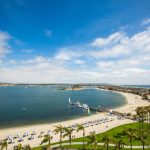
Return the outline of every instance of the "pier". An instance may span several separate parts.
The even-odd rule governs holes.
[[[104,107],[99,106],[95,107],[94,106],[90,106],[87,104],[80,104],[80,102],[79,101],[75,102],[71,102],[70,98],[69,97],[68,103],[71,105],[73,105],[79,108],[87,109],[89,111],[104,112],[109,112],[109,109]]]
[[[89,108],[91,111],[102,112],[109,112],[109,109],[107,108],[99,107],[95,107],[89,106]]]

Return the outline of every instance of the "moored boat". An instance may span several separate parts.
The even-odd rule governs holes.
[[[82,108],[82,106],[80,102],[78,101],[74,103],[77,107]]]
[[[82,104],[78,101],[74,102],[75,103],[71,102],[70,96],[68,102],[70,105],[75,105],[77,107],[85,109],[89,109],[89,106],[86,104]]]
[[[85,109],[88,109],[90,107],[86,104],[84,104],[81,106]]]

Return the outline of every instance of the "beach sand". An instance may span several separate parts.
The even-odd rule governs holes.
[[[32,140],[28,140],[27,137],[25,137],[23,142],[20,143],[23,145],[29,144],[31,147],[35,147],[39,146],[39,145],[42,140],[42,138],[38,138],[38,135],[40,135],[40,131],[44,131],[46,134],[48,130],[49,130],[53,131],[55,125],[59,125],[60,124],[67,127],[73,124],[79,123],[79,124],[87,121],[91,121],[104,118],[108,118],[110,120],[111,118],[115,119],[113,121],[107,122],[97,125],[92,126],[85,128],[86,134],[87,136],[91,131],[95,131],[97,133],[101,133],[118,126],[124,124],[131,123],[134,121],[127,119],[120,120],[115,116],[109,116],[108,113],[99,113],[91,116],[83,117],[82,117],[78,119],[70,120],[56,123],[46,124],[33,125],[21,127],[8,128],[4,129],[0,129],[0,140],[4,139],[5,137],[9,135],[13,137],[13,136],[17,134],[18,132],[19,136],[21,136],[26,132],[32,133],[34,130],[37,134],[33,137],[35,138]],[[145,106],[150,105],[150,102],[146,101],[141,99],[141,97],[130,93],[117,92],[123,95],[126,99],[126,103],[127,102],[124,106],[117,108],[113,109],[113,110],[124,113],[130,113],[134,114],[135,113],[135,109],[140,106]],[[59,140],[59,135],[52,133],[53,139],[52,138],[52,143],[54,142],[58,142]],[[14,146],[14,145],[18,145],[19,142],[17,140],[19,139],[16,139],[14,144],[10,144],[9,143],[8,150],[12,150]],[[74,138],[81,137],[82,137],[82,132],[78,132],[78,134],[76,131],[72,134],[76,137]],[[68,139],[67,137],[65,138],[62,139],[64,140]]]

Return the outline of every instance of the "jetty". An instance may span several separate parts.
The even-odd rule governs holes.
[[[109,112],[109,109],[108,108],[100,107],[96,107],[92,106],[94,107],[90,106],[89,105],[89,109],[92,111],[101,112]]]
[[[81,104],[79,101],[73,102],[72,103],[69,97],[68,103],[71,105],[75,105],[75,106],[80,108],[87,109],[88,111],[89,107],[87,104]]]
[[[71,101],[69,97],[68,103],[71,105],[73,105],[79,108],[81,108],[85,109],[89,111],[103,112],[109,112],[109,109],[104,107],[97,106],[97,107],[86,105],[88,104],[81,104],[79,101],[75,102],[71,102]]]

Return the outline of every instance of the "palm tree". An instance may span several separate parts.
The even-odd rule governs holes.
[[[23,150],[31,150],[31,148],[29,144],[27,146],[26,144],[23,148]]]
[[[103,145],[106,146],[106,149],[109,150],[109,143],[111,140],[110,136],[105,134],[104,135],[102,139],[102,142],[106,143]]]
[[[55,126],[56,129],[54,131],[57,135],[59,132],[60,136],[60,147],[62,147],[62,136],[64,129],[65,128],[61,125]]]
[[[147,133],[143,132],[145,133],[142,135],[140,134],[136,135],[136,139],[140,141],[141,141],[141,142],[143,149],[144,150],[145,148],[145,144],[147,143],[146,139],[147,137]]]
[[[48,146],[50,149],[51,141],[53,137],[49,135],[45,135],[43,141],[42,139],[41,144],[49,142],[48,143]]]
[[[146,107],[147,113],[147,117],[148,129],[150,129],[150,105]]]
[[[6,149],[7,150],[8,146],[8,144],[6,140],[5,140],[3,141],[2,141],[0,145],[1,145],[1,150],[3,150],[5,147]]]
[[[83,150],[84,150],[85,140],[85,129],[83,125],[81,124],[80,123],[77,127],[77,132],[82,131],[83,133]]]
[[[88,137],[88,141],[89,140],[87,144],[90,145],[91,143],[94,147],[94,150],[98,149],[97,148],[97,143],[98,143],[95,132],[93,131],[92,133],[91,131]]]
[[[149,127],[149,111],[148,113],[149,106],[145,106],[144,108],[145,110],[146,120],[147,130]]]
[[[115,149],[116,150],[118,150],[116,149],[121,150],[124,146],[125,144],[122,139],[119,139],[115,141],[115,146],[116,144]]]
[[[72,134],[74,130],[74,129],[70,127],[71,128],[64,128],[65,133],[63,137],[69,136],[67,137],[69,137],[70,149],[71,147],[72,135]]]
[[[144,121],[146,116],[146,112],[144,107],[142,106],[143,107],[138,107],[136,110],[137,118],[138,116],[139,126],[139,132],[140,130],[142,135],[144,131]]]
[[[132,150],[133,137],[134,139],[135,135],[136,137],[135,132],[137,130],[133,129],[128,129],[124,131],[125,135],[127,135],[128,139],[129,137],[130,145],[130,149]]]

